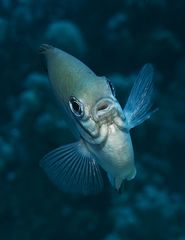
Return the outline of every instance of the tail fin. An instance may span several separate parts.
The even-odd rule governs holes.
[[[130,94],[124,109],[123,111],[127,120],[129,130],[130,129],[140,124],[149,118],[154,111],[150,111],[152,106],[153,90],[153,72],[154,72],[153,68],[151,64],[146,64],[141,70],[138,75]]]

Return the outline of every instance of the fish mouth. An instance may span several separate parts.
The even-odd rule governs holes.
[[[113,123],[114,118],[118,115],[117,110],[114,106],[111,106],[107,107],[105,111],[103,110],[101,110],[101,113],[96,115],[94,118],[94,119],[96,123],[100,123],[102,124],[107,123],[108,125],[112,123]]]
[[[114,100],[110,98],[103,98],[97,102],[92,111],[92,115],[93,119],[98,126],[100,126],[104,124],[110,125],[115,124],[120,128],[123,129],[121,128],[125,127],[125,117],[121,108],[117,101]]]
[[[126,123],[124,115],[121,107],[118,102],[112,99],[108,98],[104,98],[97,102],[95,106],[93,108],[90,115],[84,119],[82,119],[78,121],[79,125],[80,134],[84,140],[91,144],[100,144],[106,140],[110,132],[109,129],[111,125],[116,125],[118,129],[122,131],[126,131]]]
[[[109,118],[115,114],[116,114],[115,100],[114,102],[112,99],[108,98],[104,98],[102,99],[101,99],[97,102],[92,110],[92,116],[95,122],[98,122],[104,119]]]

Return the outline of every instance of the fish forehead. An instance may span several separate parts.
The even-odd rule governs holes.
[[[44,53],[46,57],[50,82],[58,99],[65,107],[69,105],[70,96],[74,96],[82,102],[85,106],[90,106],[94,104],[102,98],[111,96],[111,91],[105,77],[100,77],[98,76],[82,62],[69,54],[57,48],[49,47]]]
[[[73,95],[86,105],[93,105],[98,101],[103,98],[106,98],[110,96],[111,94],[111,92],[105,78],[103,77],[93,77],[92,79],[88,79],[84,81],[82,81],[79,85],[79,81],[77,84],[77,86],[75,90],[72,94]]]

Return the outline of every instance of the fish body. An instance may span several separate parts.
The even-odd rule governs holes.
[[[40,51],[45,55],[50,82],[59,101],[63,107],[68,122],[77,139],[77,142],[59,147],[46,155],[41,161],[41,165],[51,180],[60,188],[65,191],[82,193],[87,194],[93,194],[101,191],[103,187],[103,182],[100,167],[106,172],[113,187],[118,191],[122,191],[124,179],[129,180],[134,178],[136,174],[136,170],[134,160],[134,155],[130,133],[130,129],[140,124],[150,117],[151,113],[153,86],[152,82],[153,76],[153,67],[149,64],[145,65],[139,74],[136,80],[124,109],[120,105],[115,96],[114,88],[109,80],[105,77],[99,77],[82,62],[69,54],[51,46],[45,44],[41,46]]]

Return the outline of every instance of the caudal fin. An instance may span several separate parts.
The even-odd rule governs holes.
[[[157,110],[151,111],[153,95],[153,71],[154,73],[153,66],[150,64],[146,64],[141,70],[138,75],[130,94],[124,109],[123,111],[127,120],[129,130],[130,129],[140,124],[149,118],[150,118],[151,114]]]

